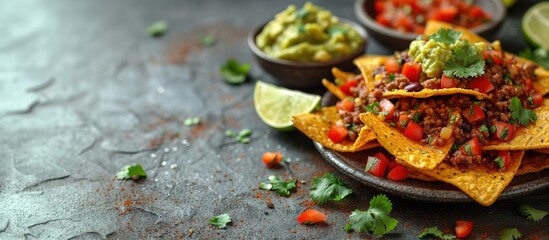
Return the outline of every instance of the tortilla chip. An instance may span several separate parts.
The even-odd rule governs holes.
[[[375,86],[375,82],[373,74],[376,69],[380,66],[384,64],[385,62],[390,56],[370,55],[366,55],[368,56],[363,56],[358,58],[354,60],[354,64],[358,67],[362,74],[364,78],[366,84],[365,84],[369,89],[373,89]]]
[[[534,88],[538,91],[543,95],[545,95],[549,93],[549,76],[541,76],[537,74],[536,73],[537,79],[538,80],[534,82]],[[538,70],[542,68],[537,68],[536,71]],[[549,74],[549,71],[548,73]]]
[[[525,151],[512,151],[511,156],[512,162],[507,170],[503,171],[497,171],[491,170],[485,167],[477,167],[463,170],[446,162],[442,162],[434,170],[417,169],[421,172],[436,179],[456,186],[473,199],[482,205],[488,206],[494,203],[502,192],[512,180],[520,166]]]
[[[322,82],[323,86],[331,93],[337,97],[341,100],[343,99],[348,96],[340,90],[338,86],[334,83],[326,79],[323,79]]]
[[[420,172],[411,167],[404,165],[408,172],[407,174],[407,178],[410,178],[424,181],[433,182],[438,181],[438,180],[434,178]]]
[[[462,94],[475,96],[478,100],[487,99],[492,99],[488,94],[481,93],[477,91],[469,89],[455,88],[446,88],[444,89],[424,89],[418,92],[408,92],[405,90],[401,89],[383,93],[383,96],[390,99],[395,98],[405,97],[422,98],[428,98],[434,96],[453,95],[458,94]]]
[[[435,148],[423,145],[406,137],[396,129],[391,126],[381,118],[371,113],[363,113],[359,115],[361,120],[366,126],[370,127],[375,134],[377,140],[387,151],[397,158],[403,160],[410,166],[417,169],[434,169],[439,163],[443,161],[446,156],[449,152],[454,141],[454,138],[447,142],[445,146],[439,148]]]
[[[428,20],[425,27],[424,34],[425,35],[431,35],[437,32],[439,29],[444,28],[451,29],[463,32],[462,39],[465,39],[472,43],[483,42],[488,42],[488,40],[463,27],[457,26],[449,23],[433,20]]]
[[[517,172],[517,175],[522,175],[526,174],[539,172],[545,169],[549,169],[549,155],[545,154],[541,154],[534,152],[530,151],[526,151],[521,164]]]
[[[314,141],[318,142],[325,147],[340,152],[353,152],[379,146],[373,143],[366,145],[370,142],[375,139],[375,135],[368,129],[362,128],[356,141],[345,140],[340,143],[334,143],[327,137],[329,132],[332,127],[340,118],[337,112],[337,107],[326,107],[317,112],[297,115],[293,116],[292,119],[294,126]]]
[[[537,116],[537,120],[534,123],[527,126],[519,129],[515,132],[514,137],[511,141],[498,143],[496,144],[483,146],[481,150],[521,150],[544,149],[549,148],[549,105],[547,105],[547,100],[544,101],[544,106],[539,107],[534,110]]]

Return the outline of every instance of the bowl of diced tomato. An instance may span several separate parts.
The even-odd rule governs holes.
[[[499,28],[506,14],[506,9],[501,0],[477,0],[473,1],[463,0],[357,0],[354,7],[355,15],[373,37],[380,43],[393,50],[402,50],[407,48],[410,42],[417,38],[423,32],[426,21],[432,19],[446,22],[465,27],[478,34],[486,38],[490,39]]]

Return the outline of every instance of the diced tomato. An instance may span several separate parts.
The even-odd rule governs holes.
[[[387,114],[385,117],[385,119],[391,119],[393,116],[395,108],[393,103],[389,100],[384,98],[379,102],[379,106],[382,112],[386,112]]]
[[[502,170],[504,170],[508,169],[511,163],[511,159],[510,152],[506,150],[502,150],[497,152],[497,156],[500,157],[503,162],[503,166]]]
[[[401,15],[397,17],[396,18],[394,21],[394,27],[405,32],[409,32],[412,29],[413,25],[413,21],[409,16]]]
[[[385,26],[390,27],[391,25],[391,21],[383,14],[377,14],[375,18],[376,22],[377,22],[382,25]]]
[[[533,82],[531,78],[525,78],[524,82],[525,80],[525,83],[524,84],[526,89],[529,90],[533,89]]]
[[[493,84],[485,77],[484,76],[480,76],[475,78],[469,83],[469,88],[472,89],[477,89],[482,93],[487,93],[493,90],[494,88]]]
[[[472,17],[477,18],[481,18],[485,17],[485,14],[483,10],[478,6],[472,6],[469,11]]]
[[[397,60],[393,58],[390,58],[385,62],[384,67],[385,65],[385,70],[389,73],[399,73],[400,71],[400,66]]]
[[[460,220],[456,221],[456,228],[455,226],[456,237],[460,238],[464,238],[466,237],[472,232],[473,228],[473,222],[471,221]]]
[[[385,176],[385,172],[387,168],[389,161],[385,158],[380,158],[373,156],[368,156],[365,171],[375,176],[382,178]]]
[[[323,213],[317,210],[313,209],[308,209],[301,213],[296,219],[300,224],[313,224],[317,223],[326,222],[327,216]]]
[[[543,103],[543,95],[541,95],[541,94],[537,92],[532,94],[532,103],[537,106],[541,106]]]
[[[423,127],[422,127],[418,124],[414,122],[410,122],[406,128],[404,132],[404,135],[413,140],[418,142],[422,140],[424,132],[423,131]]]
[[[388,172],[387,177],[388,178],[394,181],[399,181],[407,178],[407,176],[408,172],[406,168],[401,165],[398,165]]]
[[[443,75],[441,81],[441,88],[453,88],[457,87],[458,83],[458,81],[453,78]]]
[[[431,15],[430,18],[431,19],[448,22],[451,22],[455,18],[458,13],[458,9],[454,6],[448,6],[446,7],[434,10]]]
[[[328,136],[334,143],[338,143],[345,139],[346,138],[348,134],[348,130],[344,127],[343,126],[335,125],[336,126],[332,127],[328,134]]]
[[[482,109],[479,105],[473,105],[468,108],[463,110],[462,115],[467,121],[471,123],[475,123],[481,121],[485,119],[485,115]]]
[[[383,12],[385,8],[385,4],[384,1],[380,0],[375,0],[374,3],[374,7],[376,14],[379,14]]]
[[[262,157],[262,160],[265,165],[269,168],[271,168],[279,164],[280,161],[282,160],[283,156],[281,153],[277,152],[265,152]]]
[[[340,90],[347,95],[352,95],[351,89],[352,87],[356,87],[358,85],[356,80],[349,80],[340,85],[339,88]]]
[[[397,161],[393,160],[391,161],[389,161],[388,168],[389,171],[393,169],[398,166],[401,166]]]
[[[481,146],[477,136],[476,136],[461,146],[459,149],[460,150],[462,154],[473,156],[475,155],[482,156]]]
[[[353,98],[344,98],[336,103],[336,107],[339,109],[344,110],[350,112],[354,111],[354,106],[355,106]]]
[[[402,131],[404,131],[406,129],[408,122],[409,119],[407,114],[400,114],[398,122],[396,126],[396,128]]]
[[[499,65],[503,64],[503,56],[501,52],[496,50],[485,50],[481,53],[483,53],[484,60],[486,60],[496,64]]]
[[[497,122],[495,123],[496,131],[495,137],[500,140],[505,141],[509,141],[513,139],[514,135],[516,129],[514,125],[512,124],[501,122]]]
[[[419,64],[412,62],[408,62],[404,64],[402,70],[402,74],[408,78],[411,82],[415,82],[419,81],[419,79],[421,71],[421,67]]]

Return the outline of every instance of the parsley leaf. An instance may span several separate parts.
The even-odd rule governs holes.
[[[225,213],[212,218],[211,218],[208,220],[209,224],[213,225],[219,228],[225,228],[228,223],[231,223],[231,218],[229,214]]]
[[[499,239],[502,240],[514,240],[518,239],[522,237],[522,235],[518,230],[517,228],[509,228],[502,230],[500,233]]]
[[[441,28],[436,33],[432,34],[429,38],[434,40],[437,42],[448,44],[452,44],[459,40],[461,37],[463,33],[459,31],[456,31],[451,29]]]
[[[446,234],[442,232],[439,228],[435,226],[436,227],[431,227],[426,229],[422,231],[418,237],[420,239],[424,238],[428,236],[432,236],[443,240],[451,240],[456,239],[456,236],[455,236],[451,234]]]
[[[381,194],[373,197],[370,201],[370,208],[366,211],[357,210],[353,211],[349,217],[350,226],[346,226],[346,229],[351,230],[351,229],[357,232],[368,232],[372,233],[376,236],[380,236],[391,231],[395,228],[398,223],[396,219],[391,218],[388,214],[392,211],[392,204],[388,198],[385,195]]]
[[[322,177],[318,178],[318,177],[313,178],[313,184],[311,189],[310,196],[312,199],[314,201],[321,204],[326,202],[329,200],[338,201],[342,199],[348,195],[352,193],[352,189],[347,186],[347,185],[334,175],[330,173],[325,173]]]
[[[116,175],[117,179],[124,180],[130,179],[137,180],[140,178],[143,178],[147,176],[146,172],[144,170],[140,164],[136,164],[132,165],[127,165],[122,168]]]
[[[183,122],[185,126],[191,126],[198,125],[200,122],[200,118],[198,117],[189,117],[191,118],[186,118]]]
[[[152,37],[157,37],[161,36],[168,30],[168,26],[167,22],[163,21],[159,21],[152,23],[147,29],[147,33]]]
[[[532,221],[537,222],[541,220],[547,215],[549,214],[549,212],[544,211],[537,209],[525,204],[520,204],[518,208],[521,215],[525,217],[529,220]]]
[[[516,121],[522,125],[527,126],[530,122],[534,122],[537,118],[536,114],[532,110],[524,108],[519,98],[515,97],[514,96],[511,100],[511,105],[510,103],[509,108],[511,111],[512,120]]]
[[[225,82],[231,84],[240,84],[244,82],[249,71],[250,71],[251,65],[249,64],[240,64],[237,60],[233,59],[229,59],[225,64],[221,66],[220,71],[221,74]]]
[[[268,190],[272,190],[274,191],[281,196],[287,197],[290,196],[292,190],[293,191],[296,187],[296,179],[292,180],[284,181],[279,178],[279,177],[272,175],[268,177],[269,181],[269,183],[260,183],[259,187],[262,189]]]

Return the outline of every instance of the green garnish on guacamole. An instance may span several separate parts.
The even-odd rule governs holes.
[[[294,5],[287,6],[287,9],[277,14],[273,20],[269,22],[257,36],[255,40],[257,45],[262,51],[271,56],[276,58],[304,62],[325,62],[340,58],[351,54],[358,49],[363,40],[360,34],[348,24],[340,23],[337,17],[332,15],[330,11],[306,2],[303,7],[299,9]]]

